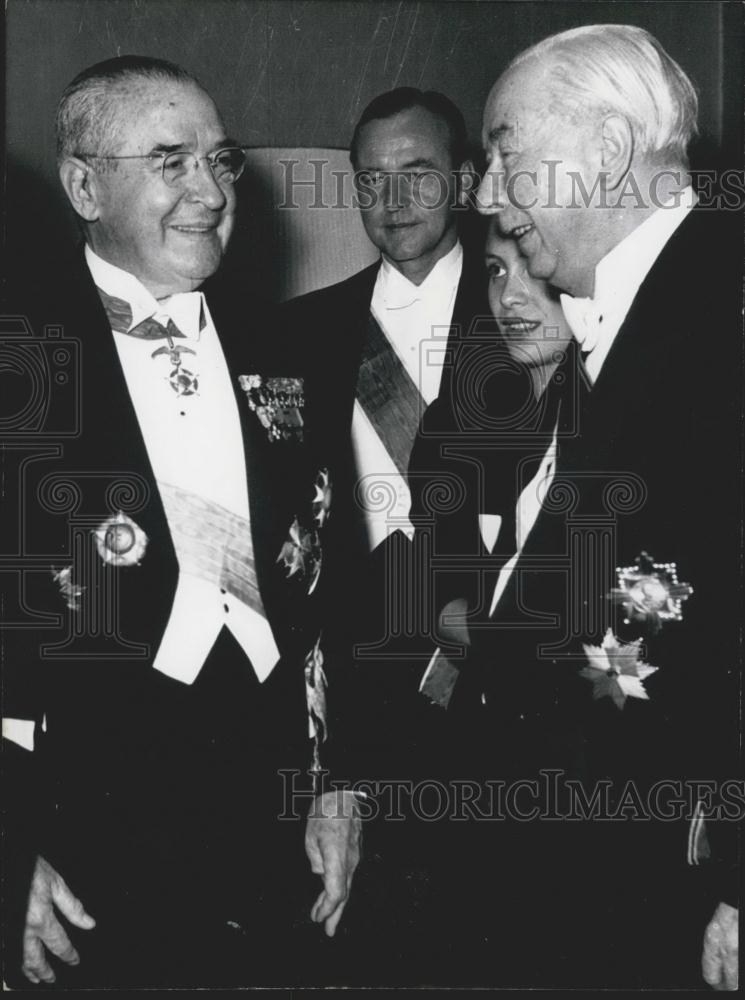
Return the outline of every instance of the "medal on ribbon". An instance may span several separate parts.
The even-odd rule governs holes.
[[[266,430],[270,441],[287,440],[303,441],[303,423],[302,410],[305,404],[303,380],[299,378],[281,377],[264,378],[257,374],[239,376],[239,382],[247,397],[249,406]]]
[[[198,391],[198,380],[197,375],[182,366],[182,354],[196,355],[194,349],[181,345],[175,345],[171,336],[167,334],[168,346],[162,346],[154,351],[151,355],[152,359],[162,355],[167,355],[173,367],[168,377],[169,383],[178,396],[191,395]]]
[[[64,599],[67,606],[70,610],[77,611],[81,610],[79,602],[86,588],[75,583],[72,577],[72,567],[68,566],[58,571],[52,568],[52,577],[59,587],[60,593]]]
[[[327,685],[327,679],[323,668],[324,658],[320,646],[320,637],[306,656],[304,664],[304,670],[306,690],[306,700],[309,723],[309,734],[314,740],[313,764],[311,770],[316,773],[321,770],[320,751],[320,744],[328,738],[326,693]]]

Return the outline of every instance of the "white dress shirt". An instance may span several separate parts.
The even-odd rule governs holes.
[[[231,379],[219,340],[202,292],[180,293],[158,302],[135,277],[104,261],[87,247],[86,260],[95,284],[108,294],[129,302],[133,313],[132,326],[151,316],[165,324],[170,317],[185,337],[176,342],[196,352],[182,355],[182,366],[198,377],[198,391],[192,395],[177,395],[167,380],[173,366],[167,354],[153,358],[151,353],[164,343],[119,333],[112,334],[172,534],[180,569],[178,583],[170,617],[153,664],[161,672],[186,683],[193,683],[223,626],[227,626],[245,651],[261,681],[268,676],[280,656],[267,618],[213,582],[183,568],[184,556],[179,554],[179,538],[172,530],[178,512],[169,509],[175,490],[195,494],[249,523],[248,489],[242,431]],[[200,331],[200,317],[207,321]]]
[[[596,266],[593,298],[576,298],[566,294],[560,294],[561,305],[568,323],[585,356],[585,366],[592,385],[596,381],[603,364],[641,286],[652,266],[671,236],[693,208],[697,200],[693,189],[689,186],[669,199],[606,255]]]
[[[438,394],[454,305],[463,265],[463,250],[457,241],[452,250],[438,261],[420,285],[413,284],[384,257],[377,278],[371,302],[372,313],[426,404],[430,404]],[[365,516],[370,550],[374,549],[395,530],[402,530],[410,539],[415,531],[408,517],[412,500],[407,483],[399,472],[360,403],[355,401],[352,434],[361,497],[367,497]],[[386,498],[380,506],[374,502],[376,482],[383,487],[376,495]]]

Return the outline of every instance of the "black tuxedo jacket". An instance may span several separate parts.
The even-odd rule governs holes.
[[[177,561],[160,497],[104,312],[88,271],[80,261],[36,298],[21,297],[25,317],[11,346],[30,371],[46,375],[47,409],[25,430],[20,416],[5,453],[6,522],[21,527],[20,556],[6,574],[7,589],[3,659],[5,715],[37,720],[38,782],[44,782],[55,814],[38,834],[37,849],[53,862],[93,909],[104,880],[99,864],[104,853],[115,849],[132,859],[126,878],[141,886],[165,858],[196,858],[205,843],[214,856],[234,856],[232,836],[245,857],[246,830],[251,844],[279,838],[276,819],[283,807],[279,768],[307,770],[313,759],[306,710],[304,659],[319,633],[317,591],[308,596],[308,576],[288,575],[279,555],[295,517],[308,524],[318,466],[310,420],[304,444],[270,441],[237,382],[239,374],[292,375],[291,351],[277,350],[277,340],[262,335],[269,323],[254,304],[238,303],[215,282],[205,290],[234,384],[244,441],[254,555],[259,588],[282,658],[268,679],[259,685],[244,653],[225,630],[192,686],[163,676],[151,666],[170,614],[178,576]],[[107,567],[97,553],[92,531],[119,509],[128,515],[150,539],[139,566]],[[73,580],[83,588],[79,610],[71,612],[53,572],[72,566]]]
[[[285,335],[305,343],[304,363],[317,398],[323,400],[325,437],[336,457],[334,510],[328,543],[336,584],[327,591],[332,603],[328,616],[336,623],[336,704],[344,717],[336,722],[341,731],[351,727],[349,743],[370,748],[367,761],[358,764],[356,777],[378,773],[388,765],[408,774],[398,755],[402,742],[427,744],[420,725],[428,726],[428,707],[417,691],[420,680],[436,645],[436,622],[432,618],[434,604],[420,555],[401,532],[396,532],[371,554],[368,549],[362,513],[355,497],[356,474],[351,435],[357,381],[379,262],[346,280],[286,303],[281,317]],[[465,247],[462,273],[456,297],[439,397],[450,398],[454,355],[473,330],[491,322],[487,296],[487,280],[482,256]],[[413,499],[430,470],[415,463],[416,446],[413,441],[408,477]],[[385,746],[395,748],[388,757]]]
[[[714,900],[694,914],[691,882],[686,876],[686,836],[697,794],[685,779],[715,782],[709,801],[723,819],[711,837],[714,856],[732,846],[732,822],[742,810],[722,782],[737,775],[741,603],[742,219],[734,214],[693,211],[668,241],[639,290],[593,387],[572,345],[535,415],[500,400],[496,377],[494,398],[477,414],[480,384],[465,355],[465,371],[455,373],[451,406],[427,412],[436,422],[430,441],[420,440],[432,463],[434,485],[454,481],[464,500],[441,512],[419,508],[430,520],[432,575],[451,579],[445,590],[468,598],[471,644],[449,705],[445,775],[467,781],[537,779],[541,769],[561,771],[590,793],[610,782],[606,810],[613,814],[627,790],[626,809],[615,822],[451,823],[456,893],[452,909],[474,913],[464,937],[499,935],[515,914],[494,905],[497,896],[527,901],[540,912],[555,913],[550,937],[578,962],[567,974],[572,984],[671,985],[697,975],[679,956],[697,957]],[[555,477],[494,616],[488,611],[502,558],[487,556],[479,535],[478,513],[502,511],[529,481],[547,446],[558,400],[559,436]],[[678,621],[665,621],[657,632],[646,622],[625,622],[626,608],[609,597],[618,585],[616,568],[632,567],[642,552],[677,567],[678,580],[693,587]],[[620,711],[609,698],[594,699],[592,686],[579,672],[588,662],[583,645],[599,646],[608,627],[623,641],[642,639],[641,660],[659,669],[644,682],[650,700],[628,698]],[[519,809],[565,810],[573,803],[560,792],[554,803],[540,782],[534,797],[517,798]],[[717,857],[722,874],[731,878],[733,857]],[[549,975],[562,982],[558,957],[550,962]],[[481,983],[498,982],[491,966]],[[485,889],[481,901],[472,895],[476,885]]]
[[[741,398],[740,283],[738,253],[742,227],[735,218],[694,210],[668,242],[641,287],[592,388],[575,366],[565,367],[556,477],[493,619],[486,621],[483,606],[474,632],[493,655],[481,657],[478,670],[464,671],[461,694],[485,694],[484,718],[493,712],[513,718],[556,704],[557,686],[574,691],[575,668],[584,662],[582,644],[599,643],[608,626],[624,639],[643,637],[646,661],[660,669],[647,683],[651,702],[627,701],[621,718],[654,719],[648,736],[656,743],[662,727],[679,723],[691,750],[704,718],[706,738],[690,757],[711,758],[706,743],[733,736],[733,716],[720,696],[737,666],[738,566],[736,535],[740,497],[739,409]],[[625,610],[607,598],[617,585],[616,568],[631,566],[643,551],[660,563],[675,562],[680,580],[691,584],[695,592],[682,606],[682,620],[667,622],[656,632],[640,623],[624,624]],[[639,746],[633,754],[638,763],[647,751]]]

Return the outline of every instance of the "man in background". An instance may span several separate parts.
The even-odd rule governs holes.
[[[329,618],[336,623],[338,670],[346,679],[342,718],[334,720],[356,777],[404,781],[440,776],[440,730],[443,710],[436,693],[422,686],[437,645],[437,595],[433,592],[426,535],[414,527],[432,522],[431,495],[421,499],[419,485],[428,479],[429,450],[422,450],[422,465],[411,460],[422,419],[436,399],[449,398],[454,357],[480,317],[489,317],[482,247],[478,238],[468,241],[464,201],[473,179],[463,115],[444,94],[403,86],[372,99],[355,126],[350,149],[357,202],[368,237],[381,253],[379,261],[348,279],[292,301],[284,307],[283,325],[308,346],[308,365],[324,389],[316,393],[327,401],[329,435],[339,459],[328,553],[334,579]],[[430,859],[438,853],[432,824],[413,824],[410,804],[403,790],[397,812],[411,821],[370,824],[368,861],[355,931],[361,961],[368,941],[386,958],[377,965],[373,983],[420,982],[422,965],[413,952],[426,949]],[[387,812],[383,795],[377,809]]]
[[[331,431],[342,438],[338,451],[345,457],[339,477],[334,529],[343,553],[334,615],[347,625],[347,637],[354,649],[353,687],[362,701],[348,717],[354,721],[357,748],[369,741],[370,762],[376,771],[402,767],[398,754],[414,749],[429,724],[431,702],[418,691],[436,644],[435,602],[428,577],[411,543],[414,533],[410,510],[418,472],[409,462],[422,415],[438,395],[449,395],[453,355],[478,318],[489,315],[481,246],[462,245],[458,223],[472,175],[463,116],[445,95],[404,87],[377,96],[364,110],[354,130],[350,150],[357,199],[367,235],[381,253],[380,261],[342,282],[290,302],[285,310],[285,323],[306,338],[338,417]]]

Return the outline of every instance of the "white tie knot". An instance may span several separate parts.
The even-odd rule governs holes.
[[[560,301],[566,319],[579,346],[584,354],[591,352],[597,344],[599,337],[603,317],[599,308],[592,298],[580,298],[565,294],[561,294]]]

